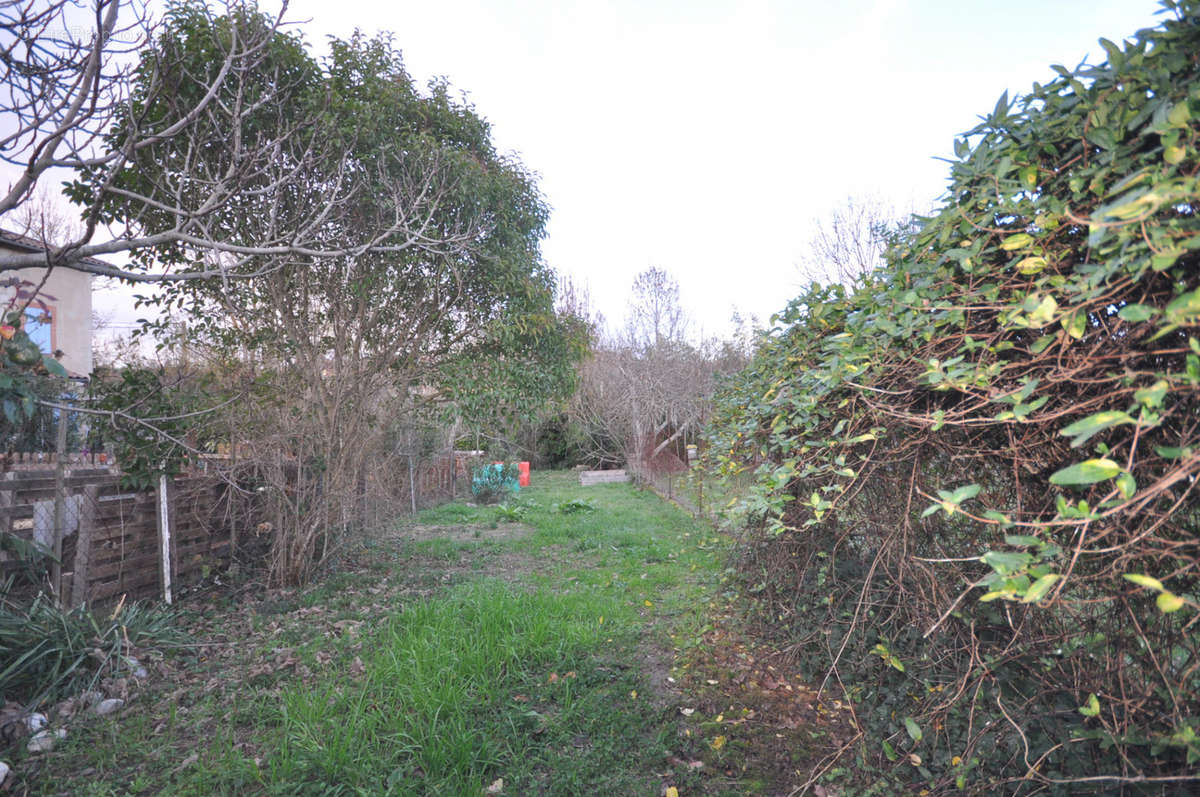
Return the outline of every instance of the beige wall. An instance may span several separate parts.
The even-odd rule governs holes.
[[[53,270],[34,303],[44,304],[52,318],[52,346],[64,353],[60,361],[71,376],[89,376],[92,369],[92,315],[91,274],[61,268]],[[45,269],[23,269],[15,271],[0,272],[0,284],[15,277],[23,281],[25,290],[31,290],[39,285],[45,274]],[[7,309],[14,294],[13,286],[1,286],[0,291],[0,308]]]

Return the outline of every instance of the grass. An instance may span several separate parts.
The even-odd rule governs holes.
[[[41,794],[478,794],[503,779],[503,794],[659,794],[665,786],[695,782],[678,752],[689,745],[703,750],[701,716],[684,722],[666,678],[683,641],[699,637],[724,565],[724,541],[652,494],[619,484],[580,488],[573,474],[539,474],[510,506],[522,506],[520,522],[496,523],[496,508],[446,504],[400,524],[394,536],[374,540],[341,571],[309,589],[221,599],[191,607],[189,634],[199,642],[189,655],[168,654],[162,664],[171,676],[159,679],[119,717],[72,728],[69,738],[22,787]],[[563,512],[560,507],[586,499],[596,510]]]

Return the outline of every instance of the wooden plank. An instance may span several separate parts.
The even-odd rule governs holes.
[[[625,483],[630,481],[630,477],[625,470],[603,470],[599,471],[582,471],[580,474],[580,482],[581,486],[590,486],[598,484],[613,483]]]
[[[85,605],[88,601],[88,593],[87,589],[91,555],[92,536],[94,531],[94,518],[98,501],[98,486],[92,485],[84,488],[74,554],[70,597],[71,605],[76,606]]]

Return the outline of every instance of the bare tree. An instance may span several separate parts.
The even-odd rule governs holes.
[[[688,320],[680,302],[678,282],[667,272],[654,266],[638,274],[633,283],[626,325],[626,341],[634,350],[649,350],[684,341],[687,334]]]
[[[5,230],[51,245],[60,246],[77,238],[82,234],[83,226],[77,217],[62,198],[53,194],[44,186],[38,186],[28,200],[5,217]]]
[[[897,225],[898,212],[881,197],[865,196],[850,196],[824,219],[814,221],[815,230],[809,242],[809,252],[803,257],[799,269],[806,280],[822,283],[840,283],[848,287],[860,284],[881,264],[891,229]]]
[[[687,316],[680,303],[678,283],[664,270],[652,268],[640,273],[634,283],[626,326],[621,337],[598,341],[591,356],[581,367],[580,384],[572,406],[573,418],[586,437],[590,450],[586,452],[593,462],[604,466],[624,463],[636,470],[653,468],[659,457],[699,430],[706,419],[717,374],[739,367],[743,359],[735,355],[738,347],[712,340],[695,344],[687,340]]]
[[[437,158],[410,163],[403,152],[376,149],[370,159],[356,158],[344,135],[322,128],[320,91],[312,91],[314,66],[299,38],[284,31],[279,18],[263,16],[248,1],[228,0],[217,13],[204,4],[174,6],[157,22],[139,0],[51,0],[0,0],[0,63],[5,89],[0,95],[0,158],[21,172],[0,198],[0,223],[30,203],[39,184],[74,174],[68,192],[81,209],[82,227],[64,241],[45,236],[46,252],[0,252],[0,271],[32,267],[62,267],[143,282],[239,277],[265,273],[287,258],[352,256],[371,251],[453,252],[469,244],[480,230],[437,223],[438,211],[451,182]],[[390,211],[360,221],[358,238],[329,240],[326,231],[346,218],[368,192],[379,208],[383,199]],[[204,63],[170,34],[181,21],[209,26]],[[257,225],[255,240],[242,238],[236,221],[249,212],[270,223]],[[108,266],[91,258],[122,254],[133,256],[133,266]]]

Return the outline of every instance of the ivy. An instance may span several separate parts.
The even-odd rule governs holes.
[[[883,264],[860,289],[813,285],[774,318],[753,362],[718,394],[707,454],[718,473],[754,475],[744,506],[751,529],[745,556],[772,577],[760,595],[775,617],[793,617],[796,644],[816,675],[836,666],[841,682],[852,683],[867,723],[881,738],[894,732],[897,715],[930,729],[922,753],[928,784],[988,791],[992,778],[1023,778],[1051,789],[1111,769],[1115,744],[1127,768],[1113,779],[1180,776],[1200,752],[1192,735],[1200,702],[1200,648],[1195,623],[1200,578],[1200,229],[1200,2],[1169,0],[1164,24],[1117,43],[1103,40],[1106,62],[1054,69],[1058,77],[1013,100],[1005,95],[979,124],[958,138],[941,207],[894,234]],[[832,581],[810,575],[817,562],[835,562]],[[1096,714],[1075,710],[1086,695],[1099,695]],[[903,661],[881,676],[877,661]]]

